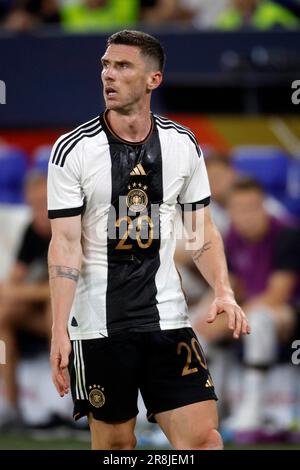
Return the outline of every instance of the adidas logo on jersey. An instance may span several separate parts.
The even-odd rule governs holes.
[[[146,173],[142,165],[142,164],[139,163],[130,173],[131,176],[135,176],[146,175]]]
[[[213,384],[211,379],[209,378],[208,378],[205,385],[206,388],[211,387],[213,387]]]

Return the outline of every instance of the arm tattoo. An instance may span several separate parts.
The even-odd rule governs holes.
[[[193,257],[194,262],[197,262],[204,252],[210,249],[212,244],[212,242],[208,241],[210,242],[206,242],[200,249],[195,251],[193,254],[192,259]]]
[[[76,282],[78,281],[80,272],[78,269],[70,267],[64,266],[55,265],[53,266],[49,266],[49,276],[50,280],[59,277],[67,278],[72,280]]]

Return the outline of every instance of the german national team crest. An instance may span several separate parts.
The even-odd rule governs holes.
[[[126,198],[126,203],[131,212],[140,212],[144,211],[147,207],[148,203],[148,197],[146,191],[148,189],[147,186],[142,184],[143,183],[138,183],[134,182],[133,184],[129,185],[128,186],[129,191]]]
[[[105,396],[103,392],[105,388],[101,388],[100,385],[94,385],[89,387],[90,390],[89,395],[89,401],[94,407],[98,408],[102,407],[105,403]]]

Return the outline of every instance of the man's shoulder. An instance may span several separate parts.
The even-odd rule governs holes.
[[[165,133],[172,132],[172,139],[174,136],[174,130],[178,140],[185,140],[186,142],[190,142],[194,145],[200,158],[201,155],[201,151],[197,140],[192,130],[189,128],[175,121],[157,114],[153,114],[154,119],[157,126],[160,132]]]
[[[196,140],[196,138],[192,130],[178,122],[166,117],[157,114],[153,114],[156,124],[160,129],[165,130],[173,129],[174,130],[180,135],[184,134]]]
[[[83,141],[83,139],[87,139],[90,141],[98,136],[101,132],[102,128],[100,120],[100,116],[98,116],[78,126],[72,130],[60,136],[55,143],[53,147],[52,154],[51,158],[53,163],[60,166],[63,166],[67,156],[73,151],[75,151],[79,143]]]

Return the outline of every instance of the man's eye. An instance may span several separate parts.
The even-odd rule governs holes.
[[[127,68],[128,68],[128,64],[126,63],[122,63],[120,64],[121,68],[124,68],[122,69]]]

